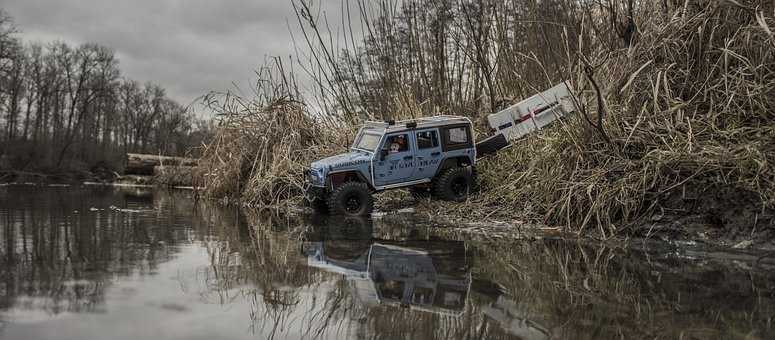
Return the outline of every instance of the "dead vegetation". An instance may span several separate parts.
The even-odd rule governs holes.
[[[244,204],[273,203],[299,196],[303,169],[311,160],[342,151],[349,143],[356,124],[363,119],[455,113],[470,116],[482,127],[485,114],[566,78],[576,90],[582,113],[480,163],[482,192],[471,199],[465,210],[484,216],[528,215],[545,223],[563,225],[573,231],[596,230],[602,236],[610,236],[645,215],[674,207],[664,206],[667,197],[697,200],[713,190],[741,191],[759,198],[753,209],[766,215],[775,197],[773,164],[775,136],[772,123],[775,106],[775,18],[773,3],[758,0],[677,2],[627,1],[553,1],[550,6],[511,1],[447,2],[406,0],[394,5],[373,6],[360,1],[347,4],[350,26],[360,24],[365,36],[360,40],[350,27],[343,46],[333,45],[329,30],[307,1],[295,1],[297,13],[309,51],[300,64],[317,85],[321,93],[305,100],[296,89],[294,72],[286,72],[278,61],[274,72],[263,71],[253,100],[226,95],[209,97],[222,114],[218,135],[203,153],[201,180],[209,196],[242,198]]]
[[[276,204],[289,199],[297,198],[302,194],[303,170],[316,158],[339,151],[347,142],[348,136],[355,135],[351,130],[338,128],[341,123],[333,118],[312,115],[304,104],[298,100],[292,85],[285,82],[274,82],[276,74],[269,68],[263,68],[259,75],[263,80],[258,82],[254,91],[254,97],[249,99],[229,93],[212,93],[206,98],[208,106],[218,113],[219,125],[213,141],[204,147],[196,176],[198,185],[204,188],[206,195],[215,198],[227,198],[241,201],[247,205],[261,205]],[[280,62],[274,65],[281,69]]]
[[[775,110],[775,58],[772,47],[774,41],[763,13],[772,13],[773,7],[752,0],[742,5],[729,2],[711,2],[689,5],[666,16],[641,16],[639,22],[640,32],[637,43],[626,49],[595,53],[595,66],[583,65],[575,83],[578,89],[592,89],[590,96],[597,95],[597,116],[608,112],[598,131],[589,120],[576,120],[521,142],[515,147],[484,164],[482,172],[487,191],[478,200],[485,205],[515,207],[523,206],[543,215],[549,221],[581,230],[593,225],[604,235],[615,233],[618,227],[660,207],[666,197],[689,187],[699,196],[723,189],[751,192],[759,196],[761,204],[751,209],[760,210],[771,205],[775,196],[772,165],[775,160],[775,143],[772,121]]]

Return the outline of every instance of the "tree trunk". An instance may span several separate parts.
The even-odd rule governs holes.
[[[126,153],[126,159],[125,174],[142,175],[154,175],[154,167],[161,166],[185,166],[187,167],[196,166],[198,160],[194,159],[181,157],[173,157],[156,155],[144,154]]]

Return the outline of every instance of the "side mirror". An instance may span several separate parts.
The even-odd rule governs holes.
[[[380,161],[384,161],[386,157],[389,153],[390,152],[386,149],[381,149],[380,152]]]

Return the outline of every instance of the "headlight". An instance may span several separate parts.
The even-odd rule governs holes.
[[[308,178],[311,184],[319,186],[323,186],[325,184],[324,181],[324,176],[323,178],[322,170],[316,169],[309,169],[308,174]]]

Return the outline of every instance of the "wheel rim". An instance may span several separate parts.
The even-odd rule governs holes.
[[[468,190],[468,184],[466,178],[462,177],[457,177],[452,181],[451,186],[452,193],[457,197],[460,197],[466,194]]]
[[[361,202],[360,198],[356,195],[350,195],[345,198],[344,206],[347,213],[358,213],[361,207]]]

